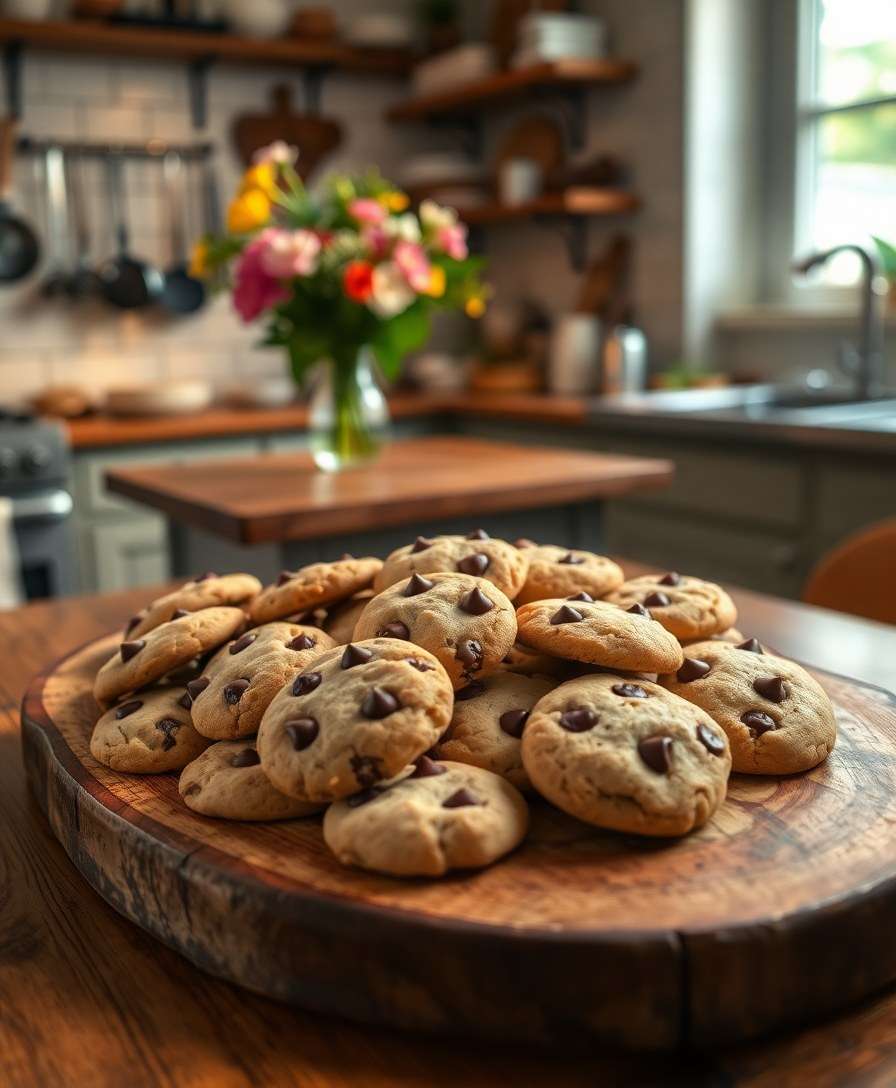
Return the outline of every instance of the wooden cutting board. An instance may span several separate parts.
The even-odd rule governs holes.
[[[341,144],[343,136],[342,126],[338,122],[310,114],[300,114],[293,109],[291,86],[283,84],[274,86],[271,93],[271,109],[269,113],[246,114],[236,118],[232,127],[233,140],[244,166],[250,166],[255,151],[279,140],[298,148],[300,154],[295,168],[303,179],[307,179],[327,156]]]
[[[319,819],[246,826],[202,817],[181,805],[174,776],[126,776],[99,765],[89,755],[89,738],[96,713],[91,678],[121,637],[117,633],[77,651],[32,683],[23,704],[23,744],[30,783],[57,837],[86,879],[114,908],[201,968],[260,993],[349,1018],[410,1028],[539,1041],[556,1045],[578,1042],[646,1049],[713,1046],[825,1016],[896,978],[896,947],[892,922],[896,908],[896,698],[876,688],[826,674],[818,676],[837,704],[841,738],[827,763],[807,774],[785,778],[733,776],[727,801],[708,827],[679,841],[655,841],[597,831],[536,802],[530,837],[516,853],[486,871],[437,881],[398,880],[344,869],[323,844]]]

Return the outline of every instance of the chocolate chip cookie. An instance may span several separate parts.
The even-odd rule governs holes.
[[[732,759],[725,734],[707,713],[653,683],[626,681],[611,675],[594,674],[564,683],[541,699],[531,712],[522,737],[522,761],[536,790],[571,816],[600,827],[652,836],[678,836],[704,825],[724,799]]]
[[[825,691],[809,673],[794,662],[766,653],[754,638],[736,645],[711,640],[687,646],[685,660],[677,672],[659,678],[666,688],[708,712],[729,737],[735,772],[760,774],[789,774],[807,770],[822,762],[834,747],[837,729],[834,709]]]
[[[487,579],[495,585],[511,600],[517,595],[524,583],[529,564],[528,554],[499,539],[490,538],[480,529],[465,536],[449,535],[426,538],[418,536],[413,543],[398,549],[388,556],[374,582],[374,589],[379,593],[396,583],[405,581],[415,572],[426,575],[434,573],[454,572]]]
[[[345,645],[352,641],[354,634],[354,630],[357,620],[370,600],[376,593],[371,589],[362,591],[345,601],[333,606],[328,612],[323,627],[333,640],[336,645]]]
[[[529,559],[529,567],[526,580],[516,599],[517,606],[538,600],[566,597],[584,591],[593,598],[599,598],[622,585],[624,578],[623,570],[609,558],[585,550],[573,550],[552,545],[536,545],[522,550]]]
[[[219,651],[206,666],[202,675],[188,683],[187,690],[192,701],[192,719],[196,729],[204,736],[214,739],[233,739],[256,734],[263,714],[274,697],[288,681],[335,643],[321,629],[283,622],[272,622],[244,633]]]
[[[186,688],[169,686],[162,688],[150,688],[109,709],[97,721],[90,742],[91,753],[97,761],[118,771],[137,774],[152,774],[180,770],[203,752],[209,742],[195,730],[192,724]]]
[[[327,651],[281,690],[264,713],[258,735],[258,749],[264,769],[278,790],[307,801],[332,801],[394,776],[419,755],[433,746],[450,722],[453,702],[451,682],[436,658],[420,647],[392,638],[376,638]]]
[[[559,658],[533,650],[518,640],[502,660],[501,670],[526,676],[540,676],[569,679],[569,662]]]
[[[544,677],[534,677],[505,672],[501,672],[467,686],[464,699],[456,692],[453,717],[448,730],[436,749],[439,758],[479,766],[503,777],[521,790],[529,789],[530,783],[521,761],[520,742],[526,721],[534,704],[556,686],[556,682]]]
[[[413,773],[383,788],[372,788],[329,807],[324,819],[324,840],[342,864],[398,876],[440,876],[452,869],[480,868],[491,863],[515,848],[523,840],[528,824],[528,807],[519,792],[506,780],[479,767],[453,762],[435,762],[424,756],[417,761]]]
[[[205,608],[159,625],[137,639],[128,639],[121,643],[119,649],[98,671],[94,688],[95,699],[102,706],[107,706],[126,692],[136,691],[155,682],[206,653],[217,648],[240,632],[245,624],[245,613],[239,608],[220,606]]]
[[[297,571],[282,571],[274,585],[266,587],[252,603],[248,611],[253,621],[258,624],[281,619],[319,606],[341,601],[368,587],[382,566],[381,560],[372,557],[356,558],[348,556],[335,562],[322,562],[311,564]]]
[[[516,620],[512,604],[498,588],[486,579],[458,573],[445,573],[426,575],[416,574],[389,587],[370,601],[356,623],[355,638],[364,639],[378,636],[405,639],[428,650],[442,663],[455,688],[462,688],[474,677],[484,676],[496,670],[512,647],[516,636]]]
[[[244,821],[273,821],[307,816],[322,811],[323,806],[298,800],[278,792],[262,770],[254,740],[216,742],[185,768],[179,779],[179,793],[188,807],[205,816]]]
[[[161,624],[204,608],[219,606],[231,606],[245,609],[261,589],[261,582],[252,575],[240,573],[219,576],[211,572],[207,572],[170,593],[156,599],[145,609],[131,618],[125,630],[125,639],[136,639]]]
[[[730,596],[716,584],[673,572],[658,575],[649,575],[627,580],[620,588],[606,595],[606,600],[627,609],[637,603],[648,609],[653,617],[680,640],[689,640],[711,637],[733,626],[737,617],[737,610]]]
[[[554,599],[530,603],[518,609],[517,618],[520,639],[533,648],[555,656],[624,670],[644,672],[668,672],[678,667],[682,659],[682,650],[678,641],[639,604],[629,611],[606,602]]]

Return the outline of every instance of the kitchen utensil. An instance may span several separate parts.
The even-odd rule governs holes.
[[[292,100],[292,88],[282,83],[273,87],[271,95],[272,109],[267,113],[242,115],[235,120],[232,129],[233,139],[240,157],[245,165],[251,164],[255,151],[276,141],[281,140],[298,148],[300,153],[296,168],[303,179],[307,179],[323,159],[342,143],[343,133],[342,126],[335,121],[308,114],[294,112]]]
[[[594,314],[613,324],[621,322],[625,308],[632,246],[630,238],[618,233],[611,241],[607,250],[602,256],[591,263],[584,274],[576,308],[577,312]]]
[[[67,159],[65,163],[66,188],[73,227],[74,256],[73,267],[66,284],[67,293],[75,300],[100,297],[102,293],[102,280],[92,266],[91,255],[90,231],[86,211],[82,181],[83,161]]]
[[[283,0],[227,0],[223,9],[234,31],[251,37],[274,38],[281,36],[286,28],[290,12]]]
[[[164,274],[164,282],[159,299],[162,306],[171,313],[181,315],[194,313],[204,305],[206,298],[206,291],[203,283],[189,274],[185,238],[185,202],[183,161],[177,152],[167,152],[163,162],[163,176],[169,221],[169,232],[172,262]]]
[[[526,203],[536,198],[541,191],[543,174],[539,163],[527,158],[513,158],[503,161],[498,176],[498,195],[501,203],[512,206]]]
[[[521,121],[502,139],[495,162],[495,176],[500,179],[505,162],[514,159],[525,159],[537,164],[543,178],[561,167],[566,157],[563,129],[557,120],[546,116],[532,116]]]
[[[129,254],[129,238],[122,182],[120,157],[112,155],[105,161],[105,177],[107,197],[115,229],[118,251],[118,255],[106,261],[99,270],[104,296],[112,305],[122,309],[135,309],[144,307],[157,298],[161,291],[163,282],[161,274],[147,263]]]
[[[207,156],[202,160],[201,169],[201,205],[204,233],[211,235],[216,235],[220,233],[222,220],[218,187],[213,161]]]
[[[589,314],[568,314],[557,318],[551,339],[549,365],[549,386],[552,393],[570,395],[582,395],[593,391],[597,382],[599,372],[602,325],[599,319]]]
[[[45,298],[55,298],[67,293],[69,281],[68,254],[67,240],[69,236],[68,207],[65,154],[59,146],[48,145],[45,153],[44,176],[47,205],[48,247],[50,254],[50,267],[41,284],[41,292]]]
[[[157,385],[111,388],[107,392],[105,406],[107,412],[114,415],[143,416],[185,414],[203,410],[212,403],[212,389],[208,382],[197,380],[183,380]]]
[[[647,342],[643,331],[635,327],[627,325],[617,325],[610,329],[603,345],[600,388],[602,393],[609,394],[641,391],[646,387],[647,371]]]
[[[0,284],[12,283],[25,277],[35,268],[40,255],[40,248],[35,233],[28,223],[15,212],[10,199],[12,177],[15,124],[11,118],[0,119]]]

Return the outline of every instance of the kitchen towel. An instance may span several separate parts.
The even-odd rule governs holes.
[[[0,609],[11,609],[22,603],[24,597],[20,573],[20,560],[13,522],[13,503],[10,498],[0,496]]]

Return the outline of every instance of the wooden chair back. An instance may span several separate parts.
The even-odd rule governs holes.
[[[877,523],[850,536],[820,560],[806,582],[803,592],[803,600],[811,604],[887,623],[896,624],[896,518]]]

